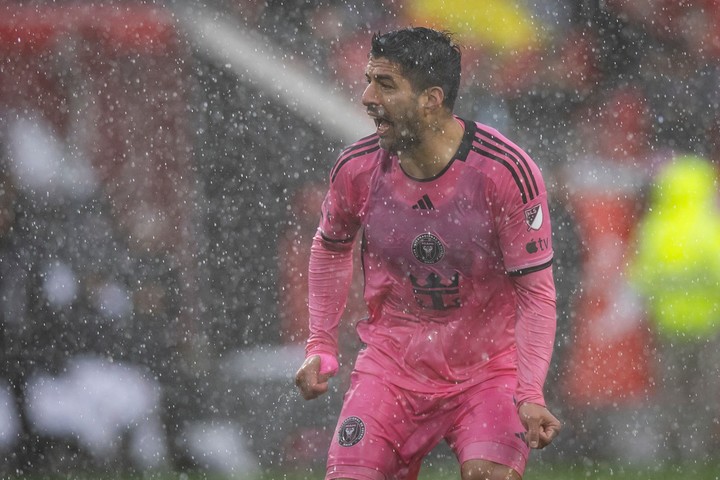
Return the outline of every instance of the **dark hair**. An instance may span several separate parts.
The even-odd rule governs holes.
[[[442,88],[445,95],[443,105],[452,111],[458,94],[461,70],[461,57],[460,46],[452,40],[452,34],[423,27],[412,27],[384,33],[375,33],[372,39],[370,57],[379,58],[381,57],[396,63],[401,67],[403,75],[407,77],[413,87],[418,92],[430,87],[437,86]]]

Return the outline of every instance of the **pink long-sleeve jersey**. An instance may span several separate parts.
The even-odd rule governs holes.
[[[550,267],[553,255],[546,189],[539,169],[527,154],[497,131],[481,124],[458,119],[466,130],[461,144],[450,164],[434,178],[418,180],[405,175],[395,155],[379,147],[376,134],[366,137],[343,151],[330,174],[330,186],[322,207],[322,217],[311,255],[310,274],[310,331],[307,354],[337,355],[337,326],[347,292],[352,264],[349,250],[362,231],[362,259],[365,281],[364,294],[370,317],[358,323],[357,332],[366,346],[361,352],[354,368],[380,376],[397,385],[417,392],[450,394],[498,374],[518,369],[517,401],[544,404],[542,389],[550,360],[555,332],[555,291]]]

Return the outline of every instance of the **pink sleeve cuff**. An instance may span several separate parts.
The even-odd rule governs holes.
[[[320,357],[320,373],[323,374],[335,375],[339,369],[339,365],[337,360],[335,356],[329,354],[323,353],[316,354]]]
[[[523,399],[517,398],[516,396],[516,406],[518,410],[522,404],[529,403],[536,404],[545,407],[547,407],[544,397],[527,397]]]

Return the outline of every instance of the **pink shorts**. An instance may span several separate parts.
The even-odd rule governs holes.
[[[460,394],[448,397],[410,392],[388,384],[371,374],[353,372],[335,433],[329,450],[326,480],[349,477],[364,480],[416,479],[424,457],[443,439],[447,441],[461,464],[469,460],[482,459],[505,465],[523,475],[530,449],[525,442],[525,430],[520,421],[513,400],[516,378],[513,374],[495,377]]]

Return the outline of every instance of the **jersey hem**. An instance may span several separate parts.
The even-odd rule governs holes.
[[[356,360],[354,369],[359,372],[375,376],[393,385],[398,388],[419,394],[439,394],[453,396],[474,386],[483,384],[503,375],[517,375],[517,368],[515,362],[516,348],[513,346],[496,354],[466,377],[455,382],[426,377],[419,378],[413,373],[394,362],[380,361],[369,353],[373,347],[369,346],[361,351]],[[403,371],[401,375],[397,370]],[[393,374],[388,372],[398,372]]]

